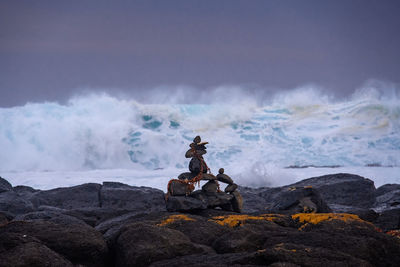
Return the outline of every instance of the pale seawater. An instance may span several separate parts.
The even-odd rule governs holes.
[[[164,189],[168,180],[187,170],[189,160],[184,155],[195,135],[199,135],[209,143],[205,159],[214,174],[221,166],[239,184],[251,186],[273,186],[282,185],[313,176],[339,172],[350,172],[370,178],[378,185],[386,183],[400,183],[400,102],[395,92],[389,97],[375,90],[359,91],[346,100],[336,101],[313,90],[303,88],[279,95],[261,103],[254,95],[223,99],[208,103],[179,104],[175,103],[151,104],[113,97],[105,94],[75,97],[66,104],[52,103],[29,103],[23,106],[8,108],[0,108],[0,176],[7,178],[13,185],[22,184],[44,189],[62,186],[69,186],[87,182],[118,181],[134,185],[145,185]],[[297,167],[312,166],[308,168],[292,169],[287,166]]]

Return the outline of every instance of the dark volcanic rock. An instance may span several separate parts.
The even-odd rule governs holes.
[[[34,211],[36,212],[32,212],[17,216],[13,219],[19,221],[19,220],[28,221],[45,221],[52,222],[57,224],[66,225],[81,225],[88,226],[85,222],[75,217],[60,213],[61,212],[47,211]]]
[[[1,177],[0,178],[0,193],[8,191],[11,191],[13,189],[11,184],[6,180]]]
[[[130,186],[125,184],[112,182],[104,182],[101,189],[100,198],[102,208],[109,208],[130,210],[134,210],[149,213],[155,211],[161,211],[165,210],[164,199],[164,192],[158,189],[147,187],[142,187]]]
[[[250,266],[254,265],[273,266],[398,266],[400,242],[395,238],[380,232],[372,225],[349,215],[338,216],[334,214],[308,214],[309,218],[303,218],[300,214],[301,221],[295,220],[286,215],[271,215],[267,217],[240,215],[229,215],[206,218],[191,215],[181,220],[175,220],[164,226],[185,234],[191,242],[213,247],[218,254],[211,253],[180,256],[176,254],[167,256],[162,260],[154,262],[151,266]],[[214,222],[221,222],[222,226]],[[164,249],[164,245],[157,245]]]
[[[189,172],[184,172],[186,173],[181,173],[178,177],[178,179],[183,180],[188,179],[186,180],[190,180],[194,178],[197,174]]]
[[[238,187],[239,186],[235,184],[231,184],[227,186],[226,187],[224,191],[227,193],[230,193],[235,191]]]
[[[202,186],[202,191],[207,192],[215,192],[215,194],[218,190],[219,186],[216,181],[212,180],[209,181]]]
[[[155,226],[144,223],[136,223],[125,226],[117,240],[116,253],[116,266],[147,266],[156,261],[172,258],[184,255],[200,253],[206,250],[202,247],[192,243],[188,237],[178,231],[159,226]]]
[[[242,212],[243,208],[243,199],[241,195],[238,191],[236,191],[232,193],[233,197],[233,200],[232,198],[231,203],[233,211],[238,212],[238,213]]]
[[[166,209],[169,211],[188,211],[200,209],[206,209],[207,207],[207,202],[190,196],[169,196],[167,201],[166,204]]]
[[[378,211],[381,211],[389,209],[400,208],[400,185],[396,184],[387,184],[380,187],[376,190],[376,200],[374,205],[374,209]]]
[[[34,207],[32,203],[28,200],[23,197],[19,196],[16,192],[12,191],[5,191],[7,192],[0,193],[0,211],[3,211],[9,213],[13,215],[22,214],[30,212],[34,210]]]
[[[49,222],[41,221],[33,221],[29,222],[21,221],[15,221],[0,227],[0,240],[4,240],[1,242],[8,242],[10,234],[19,238],[26,238],[29,240],[38,240],[46,246],[57,253],[62,255],[74,264],[81,264],[87,266],[105,266],[107,261],[108,251],[106,244],[100,233],[88,226],[80,225],[61,225]],[[6,247],[9,245],[2,245]]]
[[[345,206],[360,208],[371,208],[375,201],[375,189],[373,181],[360,176],[351,174],[340,173],[338,174],[328,175],[306,179],[291,185],[287,187],[296,186],[294,187],[303,186],[311,186],[319,191],[319,193],[332,210],[339,211]]]
[[[398,209],[392,209],[386,210],[380,213],[379,212],[379,216],[374,222],[374,224],[380,228],[385,231],[400,229],[400,208],[396,208]]]
[[[199,190],[193,192],[190,196],[199,200],[206,203],[208,208],[212,208],[221,207],[225,205],[230,205],[231,201],[234,197],[232,195],[221,192],[206,192]]]
[[[222,182],[230,185],[233,184],[233,180],[227,175],[222,173],[220,173],[215,177],[219,180],[217,181],[221,181]]]
[[[189,168],[190,172],[198,174],[202,168],[203,173],[205,173],[207,172],[207,168],[205,164],[206,163],[201,163],[201,162],[198,158],[194,157],[194,159],[193,157],[189,163]]]
[[[303,187],[298,188],[292,187],[288,189],[284,188],[277,197],[276,195],[272,206],[270,211],[277,213],[286,213],[290,214],[301,213],[311,213],[309,212],[324,213],[331,212],[331,210],[321,197],[318,192],[314,188],[308,187],[305,188]]]
[[[50,249],[39,241],[35,241],[21,240],[27,238],[22,238],[12,234],[6,236],[7,240],[5,245],[4,240],[0,241],[1,246],[3,246],[3,249],[0,249],[0,267],[7,267],[26,266],[35,267],[33,266],[42,267],[57,267],[62,266],[69,267],[73,267],[73,264],[62,256],[55,252]]]
[[[169,182],[169,186],[168,190],[171,196],[185,196],[190,193],[190,188],[189,190],[188,184],[181,182],[177,180],[173,180]]]
[[[31,199],[32,203],[37,207],[41,205],[45,205],[52,206],[60,208],[69,209],[76,209],[90,207],[100,207],[99,194],[101,185],[92,183],[88,183],[72,187],[60,188],[38,192],[33,195]]]

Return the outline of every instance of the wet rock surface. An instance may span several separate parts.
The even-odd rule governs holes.
[[[400,261],[400,239],[393,234],[400,229],[400,210],[396,204],[398,185],[386,185],[377,189],[366,179],[355,175],[338,174],[329,176],[307,179],[295,184],[276,188],[253,188],[239,187],[231,193],[214,192],[215,188],[194,191],[190,196],[170,196],[166,206],[163,191],[151,188],[131,186],[119,183],[108,182],[42,191],[23,186],[14,187],[3,181],[5,190],[0,193],[0,266],[303,266],[397,266]],[[173,211],[180,205],[180,212],[167,212],[169,202],[174,205]],[[345,209],[348,213],[331,213]],[[363,189],[354,189],[358,185]]]

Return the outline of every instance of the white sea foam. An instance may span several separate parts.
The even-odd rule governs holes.
[[[95,94],[72,98],[67,104],[49,103],[33,103],[11,108],[0,108],[0,175],[20,184],[36,185],[42,188],[76,184],[79,178],[68,178],[82,175],[80,182],[97,181],[112,179],[139,185],[155,185],[176,176],[187,169],[188,160],[183,157],[194,135],[201,135],[202,139],[210,142],[205,158],[214,173],[223,166],[240,184],[254,186],[268,186],[289,183],[304,177],[299,174],[306,173],[311,176],[318,171],[336,172],[340,169],[309,168],[292,170],[283,168],[289,166],[342,166],[344,171],[352,170],[367,174],[376,169],[370,178],[394,182],[400,179],[392,170],[399,168],[366,168],[365,165],[400,167],[400,103],[396,89],[384,90],[370,85],[359,90],[349,99],[338,101],[312,87],[301,88],[265,99],[238,87],[221,87],[206,94],[200,92],[193,101],[193,93],[187,93],[181,89],[169,99],[166,94],[156,94],[158,99],[151,102],[123,99],[104,94]],[[383,177],[383,172],[391,177]],[[123,174],[115,176],[113,172]]]

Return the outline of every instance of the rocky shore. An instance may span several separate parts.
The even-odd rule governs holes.
[[[353,174],[333,174],[304,180],[294,184],[275,188],[237,188],[243,199],[242,213],[217,209],[195,209],[184,212],[167,212],[164,191],[147,187],[138,187],[112,182],[83,184],[78,186],[48,190],[39,190],[25,186],[13,186],[6,180],[0,177],[0,266],[258,266],[400,266],[400,184],[390,184],[376,188],[371,180]]]

